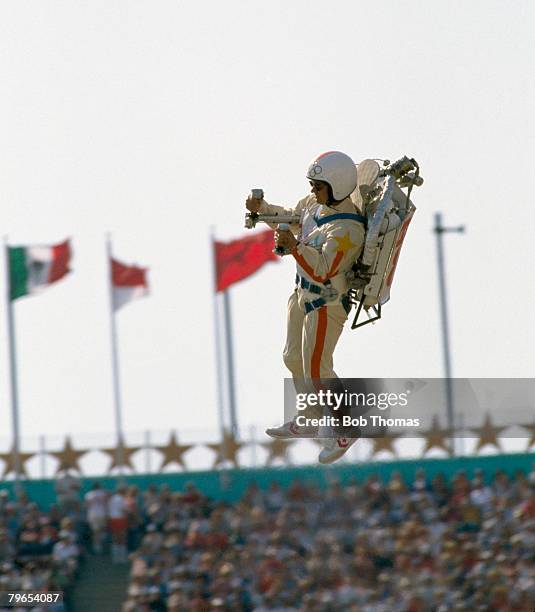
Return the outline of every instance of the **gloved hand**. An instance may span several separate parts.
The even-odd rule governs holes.
[[[277,229],[275,232],[275,243],[277,247],[281,247],[288,251],[290,251],[297,245],[297,241],[291,231],[287,230],[283,230]]]
[[[246,201],[245,204],[247,209],[251,212],[256,213],[258,212],[260,208],[262,203],[262,199],[253,198],[252,196],[249,196]]]

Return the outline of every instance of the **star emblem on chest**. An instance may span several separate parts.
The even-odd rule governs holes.
[[[345,253],[356,246],[356,245],[352,243],[348,231],[342,237],[335,236],[334,239],[338,242],[336,252],[340,252]]]

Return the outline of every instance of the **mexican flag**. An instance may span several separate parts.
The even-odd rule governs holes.
[[[10,299],[14,300],[21,297],[37,293],[65,276],[69,271],[69,265],[71,257],[71,251],[69,239],[62,243],[50,246],[40,246],[8,247],[9,267]]]
[[[132,265],[124,264],[111,257],[111,270],[113,293],[113,308],[115,311],[131,301],[147,295],[149,293],[147,277],[147,269]]]

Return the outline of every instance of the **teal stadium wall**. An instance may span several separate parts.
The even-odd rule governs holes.
[[[273,481],[277,481],[284,488],[297,479],[324,487],[333,482],[347,483],[353,479],[362,482],[371,474],[378,474],[383,481],[388,481],[392,472],[399,471],[406,482],[411,482],[417,470],[423,468],[429,481],[438,473],[443,473],[448,480],[459,471],[464,470],[470,478],[476,469],[482,469],[486,480],[491,479],[496,470],[502,470],[512,476],[518,469],[529,474],[535,467],[535,453],[517,453],[495,455],[480,457],[458,457],[454,458],[386,461],[362,463],[335,464],[331,466],[309,466],[231,469],[227,470],[130,475],[123,478],[127,485],[137,485],[142,491],[152,484],[159,486],[166,484],[173,491],[182,491],[186,483],[191,482],[204,494],[215,499],[230,501],[238,500],[251,483],[256,483],[262,488],[266,488]],[[44,480],[23,480],[22,484],[30,499],[46,509],[55,502],[54,479]],[[89,490],[91,484],[98,481],[106,489],[114,489],[119,481],[119,477],[85,477],[81,479],[83,493]],[[12,496],[14,481],[2,481],[0,485],[0,489],[7,489]]]

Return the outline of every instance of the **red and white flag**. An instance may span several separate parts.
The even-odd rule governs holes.
[[[111,261],[112,285],[113,289],[113,309],[117,310],[129,302],[147,295],[149,292],[147,278],[147,269],[136,266],[128,266],[112,258]]]

